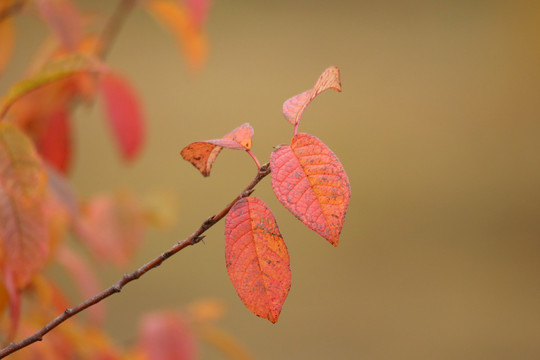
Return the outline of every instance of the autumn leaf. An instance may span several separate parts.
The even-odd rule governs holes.
[[[68,172],[71,162],[71,129],[69,121],[69,114],[67,109],[60,108],[47,115],[44,119],[43,130],[37,135],[36,144],[38,151],[44,160],[51,165],[58,171],[64,174]]]
[[[250,150],[252,143],[251,139],[253,135],[253,128],[247,123],[245,123],[224,136],[223,138],[196,142],[192,143],[184,148],[181,152],[181,155],[185,160],[190,162],[206,177],[210,175],[211,168],[213,163],[219,154],[223,147],[238,150]]]
[[[271,211],[262,200],[254,197],[240,199],[231,209],[226,219],[225,232],[225,252],[227,271],[236,291],[244,304],[254,314],[275,323],[278,319],[283,304],[288,294],[291,284],[291,275],[288,252],[273,215]]]
[[[140,102],[135,92],[127,81],[118,75],[107,71],[101,78],[101,93],[107,115],[108,122],[111,128],[118,145],[125,160],[132,160],[137,156],[141,149],[144,142],[145,133],[144,124],[144,117]]]
[[[81,216],[77,220],[75,224],[75,231],[79,237],[89,248],[97,259],[101,261],[109,261],[118,266],[125,266],[132,257],[143,237],[145,228],[144,210],[138,200],[131,194],[126,191],[112,196],[104,195],[97,196],[92,199],[83,207]]]
[[[13,276],[16,287],[20,289],[27,285],[33,275],[41,269],[45,262],[48,252],[48,236],[44,222],[44,218],[41,206],[46,182],[46,173],[30,140],[13,125],[4,122],[0,124],[0,250],[1,257],[0,262],[4,269],[9,268]]]
[[[350,187],[348,178],[337,156],[319,139],[311,135],[301,133],[294,136],[290,145],[283,145],[273,152],[270,159],[272,186],[274,192],[281,203],[302,222],[322,236],[332,244],[337,247],[350,198]]]
[[[312,89],[308,90],[285,101],[283,105],[283,113],[286,119],[293,125],[297,125],[304,111],[310,102],[320,93],[328,89],[333,89],[341,92],[341,87],[340,72],[339,68],[335,66],[331,66],[324,70],[324,71],[320,76]]]
[[[156,0],[149,0],[146,4],[150,12],[163,24],[168,28],[175,37],[179,46],[183,51],[187,59],[188,65],[193,69],[197,70],[201,68],[206,60],[208,51],[208,43],[206,35],[201,26],[201,22],[205,14],[205,9],[197,4],[190,5],[192,13],[178,1]],[[199,10],[193,7],[198,6]],[[202,1],[197,1],[202,4]]]
[[[149,314],[144,316],[141,323],[140,328],[139,342],[142,354],[146,360],[193,360],[197,358],[198,352],[197,344],[193,333],[189,326],[187,321],[183,315],[176,311],[161,311],[163,312]]]
[[[15,33],[12,19],[6,18],[0,21],[0,75],[2,73],[8,63],[12,53],[14,41]],[[0,11],[2,8],[0,5]]]
[[[66,49],[71,51],[76,50],[79,43],[82,37],[83,32],[82,27],[83,22],[82,17],[72,2],[68,0],[35,0],[39,14],[42,19],[53,31],[60,40],[62,44]]]
[[[199,27],[204,26],[208,13],[210,6],[210,0],[177,0],[186,4],[189,10],[194,23]]]
[[[14,103],[26,95],[42,87],[59,81],[71,76],[84,73],[98,73],[104,71],[104,66],[96,59],[86,55],[76,54],[74,55],[69,55],[47,62],[39,71],[27,78],[13,85],[9,91],[0,102],[0,119],[3,118]]]

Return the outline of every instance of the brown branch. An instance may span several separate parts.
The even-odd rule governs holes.
[[[0,10],[0,22],[1,22],[5,19],[15,14],[21,10],[25,4],[26,0],[20,0],[12,3],[6,7],[1,9]]]
[[[86,300],[71,308],[66,309],[63,313],[54,319],[34,334],[18,342],[13,342],[9,345],[0,351],[0,358],[3,358],[35,342],[43,340],[43,336],[74,315],[84,310],[121,291],[123,287],[132,281],[138,279],[147,272],[159,266],[166,260],[183,249],[191,245],[195,245],[204,238],[203,233],[225,217],[235,203],[242,198],[248,196],[253,192],[256,185],[272,171],[268,163],[261,167],[256,176],[246,188],[222,210],[217,214],[206,219],[198,229],[185,239],[177,243],[168,250],[131,273],[126,274],[114,284],[100,293]]]
[[[138,0],[121,0],[110,17],[102,32],[100,36],[97,52],[97,54],[100,58],[105,59],[109,52],[114,41],[118,35],[123,24],[127,16],[131,11]]]

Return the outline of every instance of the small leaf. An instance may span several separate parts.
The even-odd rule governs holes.
[[[340,72],[339,68],[335,66],[331,66],[322,73],[312,89],[308,90],[285,101],[283,105],[283,113],[285,117],[291,124],[296,125],[299,121],[305,109],[312,100],[320,93],[328,89],[333,89],[341,92],[341,87]]]
[[[12,54],[15,34],[13,23],[12,19],[6,18],[0,21],[0,74],[2,73],[8,63],[10,58]],[[0,10],[2,9],[0,5]]]
[[[187,57],[188,65],[193,69],[197,70],[201,68],[206,60],[208,51],[208,43],[207,38],[200,25],[202,13],[197,14],[191,13],[183,6],[179,2],[175,2],[163,0],[153,0],[145,2],[151,13],[163,24],[168,28],[175,37],[179,46],[183,51]]]
[[[124,78],[112,73],[105,73],[101,79],[101,92],[111,128],[116,139],[122,154],[125,160],[133,160],[138,154],[144,141],[145,134],[143,113],[140,104],[140,102],[134,91]]]
[[[206,177],[210,175],[212,165],[223,147],[238,150],[249,150],[252,144],[253,128],[247,123],[245,123],[224,136],[223,138],[196,142],[192,143],[184,148],[181,152],[181,155],[185,160],[190,162]]]
[[[61,108],[51,113],[44,120],[44,129],[38,136],[36,143],[37,148],[43,159],[50,164],[57,170],[64,174],[68,172],[71,161],[71,133],[68,109]]]
[[[72,2],[67,0],[35,0],[39,13],[44,22],[53,30],[65,48],[72,51],[76,49],[82,37],[83,32],[82,27],[83,22],[82,17]]]
[[[254,314],[275,323],[278,319],[283,304],[288,294],[291,284],[291,275],[288,252],[273,215],[271,211],[262,200],[254,197],[240,199],[232,208],[226,218],[225,233],[225,251],[227,271],[236,291],[244,304]]]
[[[151,360],[193,360],[197,358],[198,353],[198,349],[194,335],[189,326],[187,321],[181,313],[170,311],[163,311],[163,312],[146,315],[142,320],[139,340],[141,351],[144,355],[144,359]]]
[[[338,158],[322,141],[311,135],[301,133],[294,136],[290,145],[283,145],[272,153],[270,161],[272,184],[273,190],[279,200],[289,211],[310,228],[318,233],[335,246],[337,247],[350,198],[350,187],[348,178]]]

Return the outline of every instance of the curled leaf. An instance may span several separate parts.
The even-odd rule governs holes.
[[[338,67],[334,66],[330,66],[321,74],[313,88],[293,97],[290,98],[283,103],[283,113],[285,117],[291,124],[296,125],[299,121],[305,109],[312,100],[320,93],[328,89],[333,89],[339,91],[341,91],[340,71]]]
[[[126,80],[116,74],[108,72],[101,77],[101,92],[108,117],[108,122],[116,139],[124,159],[131,160],[135,158],[141,150],[144,139],[144,117],[139,100],[134,91]]]
[[[262,200],[254,197],[240,199],[232,208],[226,218],[225,233],[225,251],[227,271],[236,291],[244,304],[254,314],[275,323],[278,319],[283,304],[288,294],[291,284],[291,275],[288,252],[273,215],[271,211]]]
[[[187,161],[191,162],[205,177],[210,175],[211,168],[213,163],[219,154],[223,147],[238,150],[249,150],[252,144],[253,128],[247,123],[245,123],[224,136],[223,138],[196,142],[192,143],[181,150],[181,156]]]
[[[73,55],[67,55],[60,58],[54,59],[48,62],[37,72],[28,78],[13,85],[7,94],[0,102],[0,118],[3,118],[13,104],[22,97],[42,87],[59,81],[71,76],[84,73],[97,73],[103,71],[104,67],[97,59],[86,55],[75,54]]]
[[[301,133],[294,136],[290,145],[283,145],[273,152],[270,159],[272,186],[274,192],[281,203],[302,222],[322,236],[332,244],[337,247],[350,198],[350,187],[348,178],[337,156],[319,139],[311,135]]]

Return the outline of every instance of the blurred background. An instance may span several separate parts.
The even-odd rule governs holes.
[[[109,63],[129,78],[141,96],[148,121],[148,138],[142,156],[131,166],[121,161],[99,107],[78,108],[75,118],[77,153],[71,178],[78,193],[88,196],[105,190],[127,188],[140,193],[166,188],[179,198],[179,221],[170,232],[151,231],[129,270],[150,259],[193,232],[205,218],[217,212],[246,186],[256,171],[250,158],[241,152],[223,151],[207,179],[179,156],[179,151],[192,141],[217,138],[246,121],[255,128],[253,152],[265,163],[273,146],[289,141],[293,129],[280,113],[283,100],[310,88],[327,65],[341,67],[343,93],[329,91],[316,98],[304,114],[299,130],[319,136],[341,159],[351,182],[352,198],[339,245],[336,249],[292,217],[273,196],[268,178],[254,192],[271,206],[290,252],[293,284],[277,325],[251,315],[238,298],[224,268],[223,222],[208,231],[204,244],[189,248],[122,291],[122,295],[108,299],[108,330],[119,344],[129,344],[136,335],[136,325],[141,314],[164,307],[182,306],[202,298],[221,298],[227,305],[227,316],[219,325],[239,339],[257,359],[539,359],[540,351],[540,2],[536,1],[221,1],[215,0],[207,23],[210,46],[208,64],[195,76],[186,67],[172,37],[141,8],[130,14],[110,54]],[[43,25],[31,17],[19,17],[15,59],[0,80],[1,93],[22,77],[34,50],[46,35]],[[110,14],[115,2],[78,1],[81,8]],[[118,280],[119,270],[105,267],[100,271],[105,285]],[[220,358],[205,348],[202,359]]]

